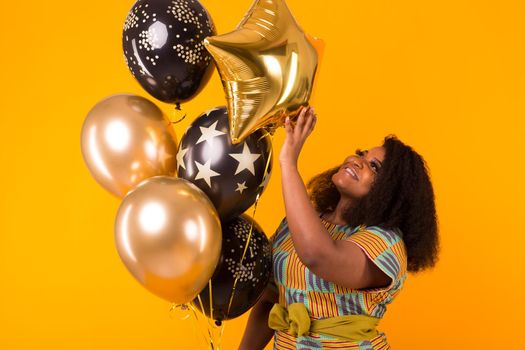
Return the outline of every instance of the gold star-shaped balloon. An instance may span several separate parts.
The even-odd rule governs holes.
[[[302,106],[307,105],[311,94],[318,61],[317,52],[295,20],[284,0],[256,0],[235,31],[225,34],[206,38],[203,43],[213,57],[221,77],[227,100],[231,138],[233,143],[239,143],[256,130],[263,127],[272,130],[283,124],[286,116],[295,116]]]

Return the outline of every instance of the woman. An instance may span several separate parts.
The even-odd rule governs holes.
[[[407,272],[417,272],[434,266],[437,260],[438,245],[437,224],[433,191],[424,160],[411,148],[405,145],[394,136],[386,137],[382,146],[363,151],[357,150],[356,154],[346,158],[342,165],[314,177],[308,184],[309,195],[297,169],[297,161],[304,142],[314,128],[317,118],[312,108],[303,108],[294,128],[288,118],[285,124],[286,138],[280,154],[282,185],[286,216],[273,237],[273,280],[251,312],[240,349],[245,350],[263,349],[274,335],[274,349],[390,349],[385,334],[375,329],[386,310],[386,305],[391,302],[402,288]]]

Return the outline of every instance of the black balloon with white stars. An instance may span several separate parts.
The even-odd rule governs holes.
[[[250,218],[244,215],[235,218],[227,223],[222,224],[223,241],[221,255],[218,265],[211,279],[212,303],[213,312],[212,319],[220,321],[238,317],[250,309],[257,301],[262,294],[268,283],[271,275],[272,257],[271,244],[258,224]],[[206,315],[210,318],[210,307],[209,286],[206,286],[199,295],[201,300],[194,299],[193,304]],[[249,234],[253,222],[253,227],[250,239]],[[235,293],[232,295],[236,278]],[[243,254],[245,259],[241,262]],[[246,254],[244,251],[247,245]]]
[[[123,45],[125,60],[132,74],[144,89],[155,98],[168,103],[180,103],[188,100],[198,93],[209,80],[213,68],[212,59],[203,44],[205,38],[216,34],[215,28],[210,16],[203,6],[196,0],[138,0],[133,6],[129,12],[124,25],[123,34]]]
[[[226,107],[222,106],[206,112],[199,116],[189,127],[181,139],[177,155],[177,176],[191,182],[204,191],[216,208],[222,221],[226,221],[240,214],[253,205],[258,195],[262,194],[270,178],[272,167],[272,149],[271,138],[265,130],[258,130],[246,138],[242,143],[232,145],[229,129],[229,121]]]

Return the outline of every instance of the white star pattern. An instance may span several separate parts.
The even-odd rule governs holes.
[[[204,165],[199,163],[200,162],[195,161],[195,163],[198,169],[198,172],[195,178],[195,180],[202,179],[204,179],[207,184],[211,189],[211,178],[216,176],[220,176],[221,174],[211,170],[211,159],[208,159]]]
[[[243,183],[237,183],[237,189],[234,191],[239,191],[240,193],[241,195],[243,191],[249,187],[247,187],[245,186],[246,182],[245,180]]]
[[[245,142],[242,153],[238,153],[234,154],[230,153],[229,155],[239,162],[237,169],[234,175],[235,175],[246,169],[252,173],[255,177],[254,163],[262,154],[251,154],[249,148]]]
[[[205,127],[199,127],[201,132],[202,133],[200,137],[197,141],[196,144],[198,144],[204,141],[208,142],[212,147],[213,145],[213,138],[222,135],[227,134],[216,129],[216,128],[218,121],[215,121],[211,126],[207,128]]]
[[[178,152],[176,157],[177,163],[177,171],[181,166],[185,171],[186,169],[186,167],[184,161],[184,157],[187,152],[188,152],[188,148],[184,149],[181,147]]]

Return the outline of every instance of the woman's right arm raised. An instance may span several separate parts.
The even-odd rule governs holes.
[[[238,350],[263,350],[271,339],[275,331],[268,327],[268,316],[274,304],[278,302],[278,295],[274,286],[270,285],[264,290],[263,294],[251,311],[245,331]]]

